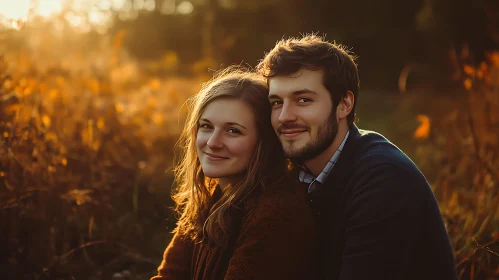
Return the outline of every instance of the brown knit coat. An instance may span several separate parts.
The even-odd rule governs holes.
[[[235,244],[230,256],[224,250],[205,243],[194,243],[180,235],[176,234],[164,252],[163,260],[158,269],[158,275],[151,278],[151,280],[168,279],[182,280],[187,279],[201,279],[205,280],[232,279],[316,279],[317,226],[315,219],[307,203],[305,189],[297,185],[296,189],[290,190],[289,186],[265,191],[251,212],[243,217],[241,221],[239,234],[235,240]]]

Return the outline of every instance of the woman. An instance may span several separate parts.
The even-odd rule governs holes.
[[[163,260],[154,279],[313,279],[315,274],[316,225],[306,200],[305,188],[288,178],[286,163],[280,143],[271,126],[270,119],[271,108],[267,98],[268,90],[265,81],[256,74],[230,69],[220,74],[202,88],[200,92],[191,99],[189,114],[180,142],[183,149],[183,157],[177,167],[176,178],[179,187],[174,197],[180,217],[171,242],[164,252]]]

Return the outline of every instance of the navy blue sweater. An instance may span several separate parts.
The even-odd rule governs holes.
[[[309,196],[312,207],[318,217],[321,230],[321,261],[324,279],[355,280],[407,280],[452,280],[457,279],[454,258],[449,240],[437,202],[427,181],[415,165],[404,153],[378,133],[361,130],[352,124],[350,134],[338,161],[323,185],[318,186]]]

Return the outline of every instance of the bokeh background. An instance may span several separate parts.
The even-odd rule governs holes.
[[[358,127],[379,131],[402,149],[415,161],[427,177],[439,202],[452,243],[460,279],[499,279],[499,0],[353,0],[347,1],[323,0],[0,0],[0,274],[2,279],[147,279],[155,273],[176,221],[170,194],[174,185],[172,167],[175,155],[175,143],[182,128],[186,110],[182,105],[215,71],[232,64],[254,67],[279,39],[314,32],[348,46],[358,57],[361,85],[358,103]]]

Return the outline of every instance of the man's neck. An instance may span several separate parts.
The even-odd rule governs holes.
[[[314,158],[304,162],[305,167],[316,177],[318,177],[339,147],[344,139],[344,138],[348,131],[349,127],[345,124],[346,125],[339,125],[337,134],[332,144],[324,151],[320,154]]]

